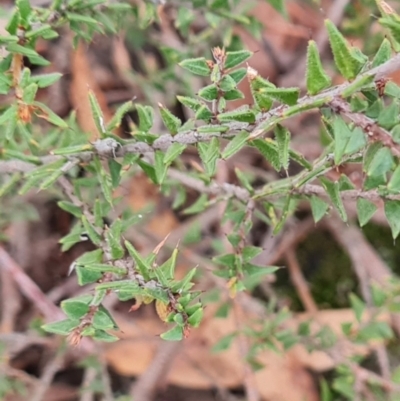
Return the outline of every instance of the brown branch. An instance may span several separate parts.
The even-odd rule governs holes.
[[[53,303],[49,301],[41,290],[37,285],[20,267],[10,256],[1,245],[0,247],[0,268],[7,272],[14,280],[18,285],[20,290],[38,309],[43,315],[46,321],[50,322],[59,319],[63,319],[65,316]]]
[[[363,235],[359,230],[352,226],[348,227],[337,218],[332,218],[327,221],[328,226],[338,242],[339,242],[349,255],[352,261],[352,264],[360,283],[362,294],[368,309],[372,311],[374,307],[373,299],[370,284],[373,279],[383,284],[387,281],[391,274],[389,269],[373,248],[366,240]],[[385,346],[379,343],[375,348],[378,363],[382,374],[385,379],[390,379],[390,369],[389,360]],[[371,318],[374,313],[370,313]]]
[[[304,277],[294,251],[293,248],[289,248],[286,252],[285,255],[291,280],[301,300],[306,311],[312,314],[316,313],[318,310],[317,304],[315,302],[312,296],[307,282]]]
[[[97,372],[96,368],[92,367],[87,367],[85,370],[81,387],[81,394],[80,401],[93,401],[94,399],[94,392],[92,388],[90,387],[92,383],[93,383],[97,376]]]
[[[152,401],[154,397],[161,380],[162,380],[166,377],[174,359],[179,353],[181,349],[184,345],[179,342],[162,342],[160,345],[151,363],[147,369],[139,378],[132,388],[131,395],[134,400],[147,401]]]
[[[376,121],[368,117],[362,113],[352,112],[349,104],[344,99],[337,97],[329,103],[329,105],[335,113],[340,114],[352,122],[357,126],[363,129],[363,130],[367,135],[369,142],[381,142],[385,146],[391,149],[393,156],[400,157],[400,144],[396,143],[389,132],[377,124]]]
[[[32,401],[42,401],[44,398],[46,392],[50,386],[56,373],[60,370],[64,362],[65,350],[58,350],[55,356],[50,361],[46,366],[42,374],[34,392],[30,399]]]
[[[140,155],[153,154],[155,150],[165,151],[174,144],[177,143],[188,145],[194,145],[200,142],[209,141],[213,136],[222,137],[230,137],[244,130],[250,132],[252,139],[261,136],[266,133],[265,128],[268,122],[278,116],[284,115],[285,110],[290,106],[279,106],[266,113],[261,114],[257,119],[256,124],[234,122],[229,125],[228,133],[211,135],[200,133],[194,130],[179,133],[174,136],[167,134],[162,135],[154,141],[151,145],[144,142],[132,142],[122,145],[112,138],[107,138],[94,142],[92,151],[79,152],[68,157],[76,158],[85,163],[89,162],[96,154],[103,158],[109,158],[122,157],[127,154],[138,154]],[[329,89],[315,96],[305,96],[298,100],[297,106],[309,106],[320,107],[320,101],[334,102],[337,97],[352,84],[347,82]],[[362,79],[367,76],[374,76],[375,80],[386,77],[400,68],[400,54],[397,54],[387,62],[366,72],[358,77],[356,81]],[[35,168],[35,164],[17,160],[0,161],[0,174],[16,172],[28,172]],[[51,155],[40,158],[42,164],[47,164],[66,157],[62,156]]]
[[[243,362],[244,384],[246,396],[247,401],[259,401],[261,400],[256,381],[255,377],[254,372],[251,367],[247,361],[247,359],[249,348],[248,340],[245,336],[241,331],[243,326],[242,322],[244,319],[245,313],[243,309],[241,299],[243,294],[239,293],[232,301],[233,309],[233,313],[235,325],[238,332],[238,343],[239,355]]]

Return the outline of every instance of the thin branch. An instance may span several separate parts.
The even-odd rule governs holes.
[[[290,277],[293,284],[306,311],[313,314],[317,312],[318,308],[312,296],[307,282],[304,277],[294,251],[293,248],[290,248],[286,251],[285,256],[288,266]]]
[[[238,332],[238,341],[239,355],[243,362],[244,384],[246,396],[247,401],[260,401],[260,396],[257,385],[254,372],[251,367],[247,361],[248,351],[249,353],[249,347],[248,340],[242,332],[243,322],[245,314],[241,303],[242,293],[238,293],[232,301],[233,309],[233,313],[236,329]]]
[[[93,383],[97,376],[97,369],[91,366],[86,368],[84,374],[83,381],[81,385],[81,394],[80,401],[93,401],[94,399],[94,392],[92,388],[90,387],[92,383]]]
[[[372,119],[361,113],[352,112],[349,104],[343,99],[339,97],[335,97],[329,104],[333,111],[344,116],[344,117],[352,122],[357,126],[363,129],[363,131],[367,134],[369,141],[374,142],[381,142],[385,146],[391,149],[394,156],[400,157],[400,144],[396,143],[391,135],[388,131],[381,127]]]
[[[160,345],[151,363],[147,369],[134,384],[131,391],[131,395],[134,400],[147,401],[152,401],[154,397],[161,380],[162,380],[166,377],[174,359],[177,356],[184,345],[178,342],[162,342]]]
[[[191,145],[210,140],[213,136],[222,137],[229,137],[245,130],[251,133],[250,140],[262,136],[275,126],[278,121],[278,117],[284,120],[285,112],[290,106],[280,106],[258,116],[255,124],[241,123],[231,123],[228,132],[223,134],[205,134],[192,130],[179,133],[174,136],[167,134],[162,135],[154,141],[151,145],[144,142],[131,142],[122,145],[112,138],[107,138],[94,142],[92,151],[79,152],[68,157],[79,159],[80,162],[86,163],[90,161],[96,154],[103,158],[111,158],[122,157],[127,154],[137,154],[141,155],[152,154],[156,150],[165,151],[176,143]],[[400,69],[400,54],[397,54],[387,62],[362,74],[352,83],[347,82],[335,87],[329,89],[315,96],[305,96],[298,100],[297,106],[299,114],[301,111],[320,107],[325,104],[329,104],[334,105],[336,100],[345,89],[367,76],[373,76],[376,81],[383,78]],[[24,161],[14,160],[0,161],[0,174],[8,174],[14,172],[28,172],[34,169],[36,165]],[[43,156],[40,160],[42,164],[47,164],[65,158],[65,156],[57,155]]]
[[[41,376],[37,386],[30,400],[33,401],[43,401],[46,392],[50,386],[56,373],[60,370],[63,364],[65,355],[65,350],[58,350],[56,354],[50,362],[46,366]]]
[[[64,314],[51,302],[47,299],[45,295],[37,285],[20,267],[10,256],[1,245],[0,248],[0,268],[9,273],[18,285],[20,290],[39,310],[44,316],[45,320],[49,322],[55,320],[64,318]]]

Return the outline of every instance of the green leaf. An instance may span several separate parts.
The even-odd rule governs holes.
[[[208,195],[203,193],[194,203],[183,211],[183,214],[187,215],[192,214],[197,214],[205,210],[208,204]]]
[[[17,172],[18,173],[15,173],[8,179],[3,182],[1,186],[0,184],[0,198],[8,193],[15,187],[16,187],[22,178],[21,173]]]
[[[329,207],[329,205],[318,197],[313,195],[311,198],[311,207],[313,218],[315,222],[316,223],[320,221],[326,214],[327,211]]]
[[[8,22],[5,28],[10,34],[11,35],[16,35],[18,27],[20,16],[19,10],[15,10],[12,14],[8,19]]]
[[[64,210],[78,218],[80,218],[82,215],[82,209],[79,207],[70,202],[66,201],[59,201],[57,204],[60,208]]]
[[[95,245],[100,246],[101,244],[101,237],[96,230],[92,224],[87,220],[86,216],[82,215],[81,220],[84,227],[90,239]]]
[[[105,233],[107,243],[110,248],[112,260],[116,260],[121,259],[124,255],[124,249],[121,244],[121,240],[122,226],[121,219],[116,219],[111,226]]]
[[[113,319],[103,310],[99,310],[94,314],[93,321],[93,327],[97,329],[108,330],[117,328],[115,323]]]
[[[278,266],[260,266],[249,263],[245,263],[244,265],[244,269],[247,276],[254,278],[261,278],[261,277],[266,275],[270,275],[276,272],[278,270],[282,268]]]
[[[271,98],[288,105],[295,105],[297,102],[299,95],[299,89],[297,88],[265,88],[259,91],[262,95],[266,95]]]
[[[55,30],[51,29],[51,25],[49,24],[44,24],[35,29],[29,31],[25,34],[25,38],[27,38],[31,40],[31,41],[41,37],[47,40],[53,39],[58,37],[59,36],[57,32]]]
[[[132,110],[133,106],[133,102],[131,101],[127,101],[118,107],[114,114],[114,115],[110,121],[108,122],[106,130],[110,132],[120,127],[121,122],[123,118],[128,112]]]
[[[171,113],[171,112],[160,103],[159,102],[159,106],[162,119],[166,127],[171,134],[171,135],[175,135],[178,131],[182,124],[182,121]]]
[[[227,101],[231,101],[239,99],[243,99],[245,97],[243,93],[239,90],[237,89],[233,89],[233,90],[226,92],[223,95],[223,99],[225,99]]]
[[[188,291],[192,286],[192,280],[196,274],[197,270],[195,267],[188,272],[182,280],[176,283],[171,287],[171,291],[176,292],[181,292]]]
[[[44,74],[32,76],[31,81],[37,84],[39,88],[44,88],[49,86],[53,84],[59,80],[62,76],[62,74],[60,73],[50,73],[48,74]]]
[[[121,176],[122,165],[119,163],[114,159],[110,159],[108,160],[108,164],[111,180],[112,188],[115,189],[118,187],[120,182]]]
[[[229,76],[234,80],[236,84],[238,84],[245,78],[247,73],[247,69],[245,68],[239,68],[229,73]]]
[[[221,155],[222,159],[227,159],[231,157],[243,148],[246,144],[249,134],[247,131],[243,131],[238,134],[235,135],[233,139],[229,142],[223,151]]]
[[[108,333],[102,330],[100,330],[96,329],[92,337],[94,340],[106,342],[114,342],[119,340],[120,339],[116,336]]]
[[[285,204],[284,205],[281,216],[279,220],[275,226],[273,231],[273,235],[277,235],[280,232],[284,225],[289,215],[290,209],[291,198],[290,194],[286,196]]]
[[[148,106],[143,106],[137,103],[136,108],[139,118],[139,126],[142,131],[147,131],[151,129],[153,124],[154,116],[154,111],[152,107]]]
[[[188,319],[188,323],[193,327],[195,327],[195,328],[199,326],[201,321],[203,317],[204,311],[202,307],[201,307],[198,309],[192,314],[191,315]]]
[[[231,334],[225,336],[217,341],[214,345],[211,350],[211,352],[216,353],[227,350],[231,345],[236,335],[235,333],[231,333]]]
[[[398,201],[386,200],[384,206],[385,214],[392,232],[393,239],[396,239],[400,232],[400,201]]]
[[[397,43],[400,43],[400,21],[398,16],[396,15],[391,14],[387,14],[383,16],[385,17],[379,19],[379,23],[384,26],[388,28],[389,28],[391,34],[394,39]]]
[[[212,113],[206,105],[202,105],[196,112],[195,117],[196,120],[202,120],[208,122],[210,122],[213,117],[213,115]]]
[[[164,155],[163,162],[164,163],[168,165],[169,165],[186,149],[186,145],[184,144],[177,143],[173,143],[167,150]]]
[[[362,315],[366,307],[365,303],[356,295],[353,293],[351,293],[349,297],[350,303],[353,310],[355,314],[356,318],[359,323],[361,322]]]
[[[197,144],[198,152],[208,176],[211,177],[215,175],[217,162],[220,156],[220,148],[219,150],[220,145],[218,139],[214,137],[209,143],[205,142],[200,142]]]
[[[141,167],[147,176],[156,184],[158,184],[158,182],[154,167],[148,163],[144,161],[139,159],[138,161],[137,159],[137,164]]]
[[[44,331],[60,335],[67,335],[71,332],[77,327],[79,326],[79,320],[72,320],[68,319],[66,320],[60,321],[43,325],[41,327]]]
[[[339,182],[333,182],[328,179],[324,177],[320,177],[320,180],[332,202],[334,206],[337,210],[341,218],[345,223],[347,220],[347,215],[340,195],[339,188]]]
[[[73,299],[68,299],[61,302],[61,308],[68,318],[72,320],[79,320],[89,312],[89,307],[88,303],[84,303]]]
[[[359,331],[358,336],[362,341],[375,340],[380,340],[391,339],[394,335],[392,330],[388,323],[376,321],[368,323]]]
[[[198,96],[207,101],[212,101],[217,99],[218,95],[218,89],[216,85],[217,84],[212,84],[203,88],[198,92]]]
[[[189,97],[181,96],[177,96],[178,101],[185,106],[192,110],[196,112],[203,104],[202,102],[196,99]]]
[[[74,22],[87,24],[87,25],[91,26],[95,25],[94,26],[98,25],[98,21],[95,19],[89,16],[81,14],[71,12],[67,12],[66,15],[67,19]]]
[[[11,120],[16,120],[17,118],[17,106],[15,105],[13,105],[9,107],[0,115],[0,125],[2,125],[5,123],[10,121]]]
[[[248,110],[244,109],[246,110],[236,110],[219,114],[217,118],[221,123],[228,122],[236,121],[240,122],[253,123],[255,122],[255,115],[253,111],[252,110]]]
[[[93,120],[100,135],[102,136],[104,135],[106,131],[104,117],[102,111],[93,91],[89,90],[89,101],[91,109]]]
[[[113,195],[111,177],[108,175],[100,161],[98,157],[94,157],[93,164],[95,168],[97,174],[97,178],[100,184],[101,189],[105,199],[112,207],[113,203]]]
[[[220,89],[225,92],[228,92],[236,88],[236,83],[234,79],[230,76],[228,75],[226,75],[220,80],[219,85]]]
[[[160,336],[163,340],[170,341],[178,341],[182,340],[183,336],[183,327],[177,325],[173,327],[173,328],[166,332],[160,335]]]
[[[350,140],[352,133],[349,128],[347,124],[345,123],[341,117],[335,117],[333,124],[333,130],[335,142],[334,143],[334,159],[335,165],[340,165],[343,156]]]
[[[91,264],[88,264],[83,267],[89,271],[103,273],[109,272],[114,273],[120,275],[126,275],[126,269],[122,268],[115,267],[111,265],[102,263],[95,263]]]
[[[400,165],[396,167],[395,171],[394,171],[390,180],[387,187],[388,187],[389,191],[399,193],[400,191]]]
[[[224,66],[225,69],[230,69],[237,66],[250,58],[253,54],[253,52],[246,50],[237,50],[239,51],[235,51],[227,52],[226,55]]]
[[[310,40],[308,45],[307,54],[307,61],[306,82],[307,90],[310,95],[314,95],[331,85],[331,79],[326,73],[323,68],[319,54],[319,52],[315,41]]]
[[[54,155],[62,155],[75,154],[87,151],[92,151],[94,147],[90,144],[83,144],[81,145],[76,145],[63,148],[56,149],[52,151],[53,156]]]
[[[154,270],[156,271],[154,272],[159,272],[165,279],[165,283],[161,284],[167,285],[169,281],[174,279],[176,265],[178,253],[178,248],[175,248],[170,258],[160,266]]]
[[[87,264],[97,263],[101,262],[103,255],[103,251],[100,249],[96,249],[96,250],[88,252],[85,253],[78,258],[75,262],[77,265],[81,265],[83,266]]]
[[[163,183],[166,176],[168,170],[168,166],[164,161],[164,153],[158,150],[154,152],[155,161],[154,159],[154,167],[157,180],[157,182],[160,186]]]
[[[393,157],[389,148],[381,147],[375,154],[371,162],[368,167],[367,172],[368,176],[380,176],[386,173],[391,170],[393,163]]]
[[[23,97],[23,101],[27,104],[32,104],[34,100],[38,89],[38,85],[34,83],[32,83],[30,84],[24,88]]]
[[[204,76],[210,76],[211,72],[211,70],[205,58],[203,57],[199,57],[201,58],[197,58],[187,59],[180,62],[179,65],[183,68],[193,73],[194,74]]]
[[[379,114],[377,124],[378,122],[378,125],[385,129],[390,130],[396,125],[399,123],[399,117],[400,109],[398,104],[396,101],[392,101],[388,106],[384,107],[382,111]]]
[[[272,5],[272,7],[285,17],[287,16],[287,12],[284,0],[267,0],[268,3]]]
[[[370,167],[370,165],[376,154],[383,146],[381,142],[374,142],[368,146],[366,151],[364,152],[363,159],[363,171],[367,172]]]
[[[134,260],[136,264],[136,266],[141,275],[143,276],[145,280],[149,280],[149,272],[150,272],[152,268],[149,264],[137,251],[130,242],[126,241],[124,243],[130,255]]]
[[[377,208],[374,204],[366,199],[362,198],[358,198],[357,201],[357,213],[359,221],[361,227],[368,223],[368,222],[374,214],[376,212]]]
[[[64,173],[62,169],[58,170],[56,170],[51,173],[40,185],[39,189],[42,190],[44,190],[48,188],[54,184]]]
[[[280,171],[281,167],[281,164],[279,158],[279,153],[276,144],[271,141],[271,140],[267,138],[268,139],[257,139],[252,141],[252,143],[268,161],[272,166],[275,170]]]
[[[36,101],[32,103],[34,104],[33,105],[40,109],[42,113],[39,114],[36,112],[37,115],[51,123],[61,128],[66,129],[68,128],[68,124],[56,114],[48,107],[44,104]]]
[[[289,130],[278,124],[274,130],[276,142],[278,147],[278,155],[281,167],[287,172],[289,165],[289,145],[291,136]]]
[[[346,40],[334,24],[330,20],[325,20],[325,25],[327,29],[330,43],[334,58],[336,66],[340,72],[346,79],[351,80],[355,78],[361,69],[363,65],[354,55],[349,45]]]
[[[228,131],[229,129],[229,127],[216,124],[212,124],[208,125],[204,125],[197,128],[197,132],[202,133],[223,133]]]
[[[249,262],[254,258],[260,254],[263,250],[262,248],[254,246],[245,246],[242,251],[242,257],[244,262]]]

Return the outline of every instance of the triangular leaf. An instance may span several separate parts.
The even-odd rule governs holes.
[[[315,41],[310,40],[308,45],[307,54],[307,61],[306,82],[307,90],[310,95],[314,95],[331,85],[331,79],[325,72],[322,65],[317,46]]]

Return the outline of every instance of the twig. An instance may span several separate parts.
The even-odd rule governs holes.
[[[31,401],[42,401],[44,398],[46,392],[50,386],[53,380],[55,374],[59,371],[63,364],[65,355],[65,349],[59,349],[54,357],[46,366],[35,390],[32,396]]]
[[[176,357],[183,346],[183,344],[178,342],[165,342],[161,343],[150,365],[147,369],[134,384],[131,391],[131,395],[134,400],[147,401],[152,401],[160,381],[166,376],[174,358]]]
[[[0,246],[0,268],[9,273],[18,285],[20,290],[39,310],[43,315],[46,321],[52,321],[65,318],[63,314],[53,303],[49,301],[39,287],[31,279],[9,255],[4,248]]]
[[[109,158],[122,157],[127,154],[153,154],[155,150],[165,151],[171,146],[176,143],[188,145],[193,145],[205,141],[209,141],[213,136],[228,137],[245,130],[251,133],[250,139],[254,139],[263,135],[273,128],[278,121],[276,117],[285,115],[285,111],[290,106],[279,106],[266,113],[261,114],[257,119],[256,124],[240,123],[232,123],[227,133],[213,135],[200,133],[194,130],[180,133],[174,136],[167,134],[162,135],[150,145],[144,142],[127,143],[122,145],[111,138],[102,139],[93,143],[93,150],[70,155],[69,157],[79,159],[80,162],[87,162],[91,161],[95,154],[103,158]],[[304,96],[298,100],[297,105],[300,113],[302,108],[317,108],[324,104],[334,101],[350,84],[346,82],[338,86],[329,89],[315,96]],[[373,76],[375,80],[383,79],[400,68],[400,54],[397,54],[387,62],[360,75],[352,84],[369,76]],[[0,174],[8,174],[14,172],[28,172],[35,168],[35,165],[27,162],[14,160],[9,160],[0,162]],[[40,158],[41,164],[47,164],[65,158],[64,156],[51,155]]]
[[[102,348],[99,346],[97,347],[98,351],[98,357],[100,362],[101,368],[101,376],[103,388],[103,401],[112,401],[114,400],[111,383],[110,377],[107,368],[107,363],[104,356],[104,352]]]
[[[81,385],[81,394],[80,401],[93,401],[94,399],[94,393],[90,386],[92,383],[96,378],[98,372],[97,371],[94,367],[87,367],[85,370],[82,384]]]
[[[374,306],[370,285],[372,274],[374,274],[374,278],[381,283],[386,281],[390,275],[390,271],[371,246],[367,242],[361,232],[353,227],[347,227],[336,218],[331,218],[328,224],[336,239],[348,253],[351,259],[360,284],[363,297],[366,302],[367,308],[371,310]],[[389,360],[386,349],[384,345],[378,344],[375,349],[379,366],[383,377],[388,380],[390,379],[390,369]]]
[[[20,296],[17,290],[14,282],[11,276],[5,269],[1,269],[0,273],[1,285],[1,290],[0,292],[2,309],[0,327],[0,333],[10,333],[14,331],[15,318],[18,312],[20,304]]]
[[[232,300],[233,310],[233,314],[237,331],[239,332],[238,337],[238,341],[239,355],[243,362],[244,378],[244,384],[246,396],[247,401],[260,401],[260,396],[255,379],[254,372],[249,364],[246,359],[248,354],[249,348],[248,344],[247,339],[241,332],[243,317],[243,312],[240,300],[242,294],[240,293]]]
[[[329,104],[333,111],[344,116],[346,118],[351,121],[357,126],[362,128],[364,132],[366,132],[369,141],[376,142],[381,142],[385,146],[391,149],[393,155],[399,157],[400,155],[400,144],[396,143],[393,139],[391,135],[388,131],[381,127],[372,119],[361,113],[352,112],[349,104],[342,98],[336,97]]]
[[[285,255],[291,280],[305,308],[306,312],[313,314],[317,312],[318,308],[310,292],[308,284],[305,279],[302,273],[301,268],[296,257],[295,252],[292,247],[286,251]]]

